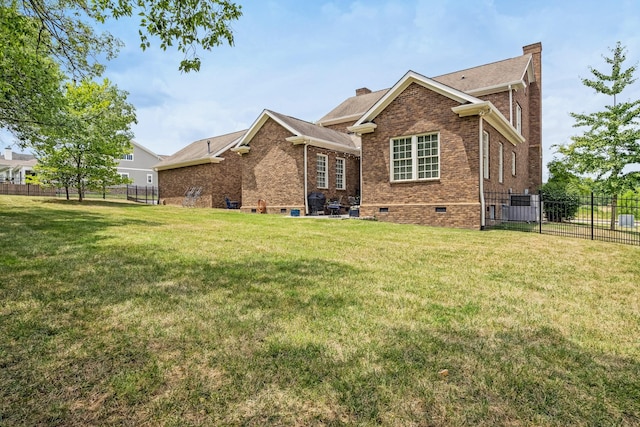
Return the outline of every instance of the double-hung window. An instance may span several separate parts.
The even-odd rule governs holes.
[[[504,164],[504,156],[503,151],[504,147],[502,142],[500,142],[499,145],[499,172],[498,170],[499,176],[499,183],[503,183],[504,177],[503,166],[504,168],[503,162]]]
[[[485,130],[483,133],[483,154],[482,152],[483,158],[483,175],[484,179],[490,179],[490,144],[489,135]]]
[[[422,180],[437,179],[440,177],[439,150],[439,133],[417,135],[391,139],[390,143],[391,155],[391,181],[401,181]]]
[[[345,159],[343,158],[337,158],[336,161],[336,189],[340,190],[344,190],[346,189],[345,180]]]
[[[317,188],[325,189],[328,188],[328,159],[326,155],[322,154],[317,154]]]

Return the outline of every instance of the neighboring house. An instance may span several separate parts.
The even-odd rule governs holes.
[[[265,109],[248,131],[238,142],[234,150],[242,155],[242,211],[255,212],[260,209],[259,200],[265,201],[267,213],[288,213],[293,209],[297,209],[304,213],[309,213],[308,194],[316,192],[322,192],[327,200],[337,199],[347,206],[349,198],[359,195],[360,187],[359,159],[360,155],[360,139],[354,135],[343,133],[271,111]]]
[[[158,163],[154,167],[158,174],[159,196],[162,204],[182,205],[187,202],[192,206],[215,208],[226,208],[225,197],[240,204],[242,200],[241,179],[241,157],[230,150],[247,131],[238,131],[230,134],[198,140]]]
[[[486,192],[525,193],[536,191],[542,182],[541,135],[541,43],[524,46],[522,56],[430,79],[415,72],[409,72],[387,91],[348,129],[362,137],[362,189],[360,214],[394,222],[482,229],[488,217],[495,215],[500,206],[486,206],[485,199]]]
[[[13,153],[11,148],[8,146],[0,156],[0,182],[8,182],[16,184],[26,184],[26,177],[29,175],[33,175],[33,169],[37,162],[34,156],[29,154],[25,154]]]
[[[133,149],[131,153],[124,155],[120,161],[117,170],[119,174],[132,180],[131,185],[142,186],[158,186],[158,177],[157,172],[153,168],[163,157],[156,154],[150,150],[134,141],[131,141]]]

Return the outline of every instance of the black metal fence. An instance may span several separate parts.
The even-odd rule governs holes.
[[[154,204],[159,204],[159,191],[158,187],[148,186],[139,186],[127,185],[126,190],[126,194],[127,200],[134,201],[139,203]]]
[[[562,194],[529,194],[485,193],[485,229],[505,229],[613,242],[635,245],[640,245],[640,198],[590,194],[586,195]]]

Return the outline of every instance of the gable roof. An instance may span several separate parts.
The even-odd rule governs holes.
[[[161,156],[155,153],[149,149],[133,140],[130,141],[132,145],[146,152],[152,156],[158,158],[158,160],[162,160],[163,158],[163,156]]]
[[[526,86],[525,75],[529,82],[535,81],[531,54],[524,55],[450,73],[430,79],[475,97],[507,90],[510,86],[514,89],[519,89]],[[355,96],[348,98],[316,122],[321,126],[356,121],[386,94],[391,89],[382,89],[368,94]]]
[[[374,104],[365,112],[349,130],[358,131],[359,126],[371,121],[382,111],[401,93],[410,85],[415,83],[456,101],[462,104],[469,103],[474,104],[481,103],[482,100],[472,96],[417,73],[409,70],[405,75]]]
[[[495,128],[513,144],[524,142],[524,138],[519,134],[513,126],[490,101],[485,101],[409,70],[378,102],[377,102],[352,126],[347,130],[361,134],[373,132],[377,126],[373,121],[391,102],[409,86],[414,83],[461,103],[460,105],[452,108],[452,111],[462,117],[473,115],[481,115]]]
[[[322,148],[345,152],[359,156],[360,152],[360,137],[351,135],[326,128],[289,116],[288,116],[265,109],[258,118],[240,140],[236,144],[234,151],[245,152],[249,151],[249,143],[266,122],[269,118],[273,120],[288,131],[294,135],[286,139],[294,144],[307,144]]]
[[[239,138],[245,134],[247,130],[243,130],[223,135],[197,140],[174,154],[164,159],[153,167],[158,171],[210,163],[218,163],[225,159],[219,156],[236,144]]]
[[[358,95],[348,98],[316,122],[319,125],[324,126],[333,124],[350,122],[353,123],[358,119],[373,105],[383,96],[384,96],[389,89],[381,90],[362,95]]]
[[[529,82],[535,81],[531,54],[527,54],[521,56],[450,73],[432,78],[436,81],[474,96],[479,96],[508,90],[509,86],[515,89],[518,89],[526,86],[525,76],[528,76]]]

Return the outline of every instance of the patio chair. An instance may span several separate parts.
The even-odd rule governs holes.
[[[232,201],[227,197],[225,195],[225,201],[227,209],[239,209],[239,203],[236,201]]]

